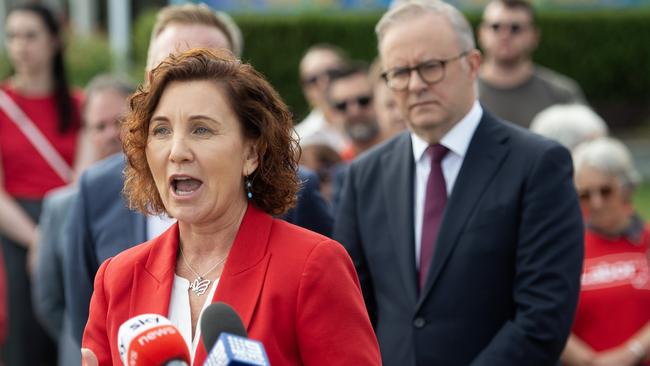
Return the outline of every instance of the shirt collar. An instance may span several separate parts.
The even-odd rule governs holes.
[[[611,239],[622,237],[626,239],[635,245],[640,245],[641,243],[642,236],[645,226],[642,218],[636,213],[634,213],[631,218],[630,224],[623,230],[617,234],[608,234],[601,231],[594,227],[588,222],[587,227],[591,230],[601,235]]]
[[[457,155],[464,158],[474,133],[483,115],[483,110],[477,99],[468,113],[449,131],[440,139],[440,144],[444,146]],[[421,159],[429,145],[430,144],[423,139],[411,131],[412,146],[415,162]]]

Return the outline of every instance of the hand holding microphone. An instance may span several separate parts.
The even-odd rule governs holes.
[[[121,359],[124,366],[190,366],[190,354],[184,339],[176,327],[164,316],[157,314],[142,314],[128,320],[120,326],[118,333],[118,345]]]
[[[247,333],[241,320],[233,308],[223,302],[218,302],[208,306],[203,313],[201,317],[201,325],[203,341],[205,348],[210,351],[203,365],[206,366],[270,366],[268,358],[261,342],[253,340],[247,338]]]
[[[87,348],[81,348],[82,366],[98,366],[98,361],[96,356],[92,350]]]

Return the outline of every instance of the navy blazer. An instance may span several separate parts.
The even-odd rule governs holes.
[[[384,364],[388,366],[555,365],[569,333],[577,303],[583,252],[583,225],[572,177],[573,171],[569,152],[558,144],[511,125],[497,120],[485,112],[472,139],[447,204],[425,287],[419,294],[414,249],[414,160],[409,132],[405,132],[354,161],[348,170],[334,229],[334,238],[345,246],[353,259],[378,338]]]
[[[76,341],[81,344],[84,328],[88,318],[88,312],[95,274],[103,261],[123,251],[147,240],[146,216],[128,209],[122,194],[125,160],[123,154],[117,154],[98,163],[83,173],[79,180],[79,193],[67,220],[70,243],[64,259],[65,263],[64,272],[66,303],[69,307],[73,334]],[[287,221],[330,237],[333,224],[333,218],[329,208],[319,192],[319,181],[314,173],[301,168],[298,175],[303,185],[298,195],[297,205],[287,213]]]

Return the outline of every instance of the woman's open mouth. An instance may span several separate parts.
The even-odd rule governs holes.
[[[196,179],[189,176],[182,176],[172,176],[170,180],[171,189],[175,195],[180,196],[190,196],[199,189],[202,185],[202,181]]]

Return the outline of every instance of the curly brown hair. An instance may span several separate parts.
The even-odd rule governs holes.
[[[298,144],[293,134],[292,116],[284,102],[265,78],[250,65],[242,62],[225,50],[193,49],[178,55],[172,55],[150,72],[147,83],[141,85],[129,101],[130,108],[122,127],[122,143],[128,162],[125,171],[124,193],[131,208],[147,214],[159,214],[166,211],[155,184],[145,156],[150,121],[164,90],[171,82],[203,80],[211,80],[223,88],[230,106],[240,122],[244,136],[254,141],[259,158],[258,168],[248,177],[252,184],[252,202],[268,214],[281,215],[295,204],[298,189],[297,168]]]

